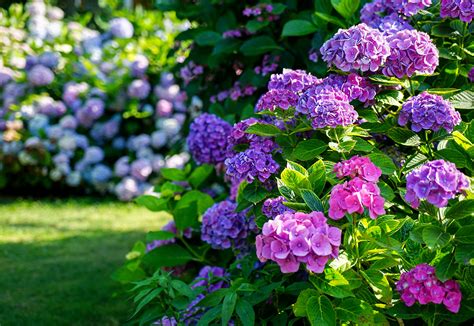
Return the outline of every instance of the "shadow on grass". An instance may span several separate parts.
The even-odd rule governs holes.
[[[109,232],[101,230],[95,230],[59,240],[31,243],[10,243],[0,244],[0,326],[13,325],[116,325],[126,320],[129,313],[129,307],[123,295],[113,298],[113,294],[121,289],[110,277],[113,271],[123,263],[125,254],[136,240],[144,238],[142,232]]]

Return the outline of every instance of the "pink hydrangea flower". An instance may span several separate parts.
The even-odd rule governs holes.
[[[377,182],[382,174],[381,170],[367,157],[354,156],[350,159],[337,163],[334,167],[334,171],[339,179],[341,179],[344,177],[348,177],[352,178],[359,177],[364,180],[370,182]]]

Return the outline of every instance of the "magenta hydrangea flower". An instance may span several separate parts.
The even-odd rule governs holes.
[[[334,74],[330,74],[330,75],[323,79],[322,85],[327,85],[339,88],[342,92],[348,96],[349,101],[357,100],[363,103],[367,103],[373,100],[375,97],[379,88],[377,85],[373,85],[368,79],[360,76],[354,73],[350,73],[350,74],[346,76]]]
[[[171,244],[176,242],[176,240],[173,236],[173,238],[165,240],[154,240],[146,245],[146,251],[148,252],[156,248],[166,245]],[[174,220],[169,221],[165,226],[163,226],[161,230],[164,231],[170,232],[176,234],[178,233]],[[192,234],[192,230],[191,228],[187,228],[187,229],[183,231],[183,236],[187,238],[191,238]]]
[[[401,274],[400,279],[396,284],[396,288],[406,306],[411,307],[417,302],[423,305],[430,303],[442,304],[451,312],[455,313],[459,312],[462,296],[459,285],[455,280],[449,280],[443,283],[435,276],[435,268],[427,264],[419,264],[411,270]]]
[[[279,108],[285,110],[289,109],[288,108],[296,106],[298,102],[298,95],[291,91],[284,89],[271,89],[261,97],[257,103],[256,108],[256,112],[261,111],[268,110],[273,111]]]
[[[338,163],[334,165],[334,171],[336,174],[337,178],[341,179],[345,177],[353,178],[358,177],[366,181],[377,183],[382,173],[380,169],[367,157],[361,157],[356,155],[349,159]]]
[[[327,220],[323,213],[319,212],[314,212],[307,214],[299,212],[294,213],[290,212],[286,212],[263,224],[262,233],[256,237],[256,246],[257,256],[262,263],[272,259],[278,264],[282,273],[293,273],[298,271],[301,263],[306,264],[306,268],[310,271],[316,273],[322,273],[329,259],[335,258],[338,256],[342,233],[340,229],[328,225]]]
[[[464,22],[469,23],[473,20],[474,16],[474,2],[471,0],[441,0],[441,5],[440,14],[442,18],[450,17],[451,18],[458,18]]]
[[[332,190],[329,201],[329,217],[335,220],[343,218],[346,213],[351,214],[355,213],[362,214],[364,213],[364,208],[367,208],[370,218],[375,219],[379,216],[385,214],[384,204],[385,202],[384,198],[380,195],[380,190],[375,183],[366,181],[356,176],[355,178],[342,184],[335,185]]]
[[[271,154],[262,151],[257,149],[250,148],[242,152],[240,152],[225,160],[226,172],[226,176],[233,182],[239,182],[245,180],[249,183],[252,183],[256,179],[263,183],[268,183],[270,177],[279,170],[279,165],[273,158]]]
[[[300,94],[305,91],[309,88],[313,86],[321,83],[321,80],[307,72],[302,70],[283,69],[282,74],[275,74],[271,75],[268,85],[268,90],[279,89],[284,89],[292,92],[298,94]]]
[[[414,208],[419,208],[420,200],[424,200],[438,207],[444,207],[448,205],[448,200],[454,198],[457,194],[469,189],[469,180],[464,174],[457,169],[454,163],[449,162],[442,160],[434,160],[426,163],[420,167],[410,172],[406,177],[407,181],[405,199]]]
[[[455,126],[460,124],[461,120],[461,116],[454,108],[449,101],[445,100],[441,96],[424,92],[416,96],[413,96],[404,103],[400,112],[398,123],[403,126],[410,122],[412,131],[418,132],[423,129],[437,131],[442,128],[448,132],[452,132]]]
[[[278,215],[282,214],[286,212],[294,212],[294,210],[284,205],[283,202],[286,202],[286,199],[282,196],[280,196],[276,198],[270,198],[265,200],[262,207],[262,213],[269,218],[274,218]]]
[[[422,74],[433,74],[439,63],[439,54],[437,48],[432,42],[428,34],[414,30],[403,30],[387,36],[387,40],[390,46],[391,52],[384,67],[382,69],[383,74],[400,78],[405,76],[412,77],[415,73]]]
[[[206,211],[202,218],[201,235],[201,239],[211,245],[215,249],[220,249],[222,250],[232,248],[235,250],[245,249],[247,245],[247,239],[251,233],[256,231],[256,226],[253,218],[248,218],[245,211],[243,212],[236,212],[237,204],[229,200],[228,200],[215,204]]]
[[[232,126],[227,122],[212,114],[204,113],[195,119],[191,125],[189,134],[187,138],[187,145],[193,157],[197,163],[202,164],[204,163],[215,164],[223,163],[226,157],[226,153],[228,146],[228,137],[232,130]]]
[[[358,117],[357,113],[349,102],[347,95],[337,88],[327,85],[320,85],[309,89],[302,95],[296,108],[296,111],[307,116],[311,121],[314,129],[329,127],[346,126],[354,123]]]
[[[400,3],[399,10],[406,16],[412,16],[419,12],[419,11],[431,6],[432,2],[431,0],[401,0]]]
[[[362,23],[345,30],[341,29],[329,40],[324,43],[320,50],[323,60],[328,63],[329,67],[334,66],[341,70],[346,72],[353,71],[377,71],[385,62],[390,53],[390,47],[381,32]]]

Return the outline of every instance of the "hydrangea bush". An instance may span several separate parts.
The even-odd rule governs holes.
[[[232,2],[217,6],[202,2],[187,14],[201,23],[180,37],[193,39],[185,83],[209,104],[216,87],[237,84],[255,88],[254,97],[230,96],[209,106],[209,111],[194,119],[187,141],[194,160],[183,169],[161,169],[162,181],[155,187],[159,195],[141,195],[136,201],[154,211],[167,211],[175,221],[176,230],[149,231],[146,241],[135,244],[124,265],[113,276],[133,290],[135,311],[132,320],[140,324],[239,325],[337,325],[464,324],[474,317],[473,289],[474,201],[472,185],[474,137],[472,118],[473,87],[468,78],[473,65],[470,17],[455,8],[466,5],[461,0],[449,10],[453,18],[444,12],[451,2],[411,1],[376,1],[365,4],[349,1],[315,1],[315,5],[290,3],[260,3],[251,6]],[[272,55],[279,66],[288,63],[288,54],[308,46],[313,37],[312,60],[321,55],[317,65],[303,69],[263,69],[256,57]],[[261,79],[242,76],[265,71],[266,88],[262,89]],[[146,242],[170,241],[147,252]],[[225,69],[216,54],[228,45],[231,50],[223,57]],[[199,318],[188,320],[189,310],[199,306]],[[195,277],[202,278],[206,284],[196,287]],[[361,23],[351,17],[360,9]],[[245,112],[251,98],[252,118]],[[199,59],[210,54],[215,61]],[[219,286],[212,291],[213,277]],[[201,274],[204,267],[211,281]],[[252,23],[236,23],[251,18]],[[300,68],[302,64],[281,67]],[[238,107],[239,116],[231,116]],[[220,17],[232,23],[230,27]]]
[[[78,192],[91,191],[116,194],[121,200],[129,200],[151,189],[160,169],[167,167],[183,167],[189,157],[181,152],[181,129],[187,117],[186,95],[175,82],[172,75],[165,71],[174,62],[166,56],[176,34],[187,26],[179,24],[173,16],[156,12],[142,11],[125,16],[125,12],[115,11],[109,21],[102,17],[100,27],[88,28],[96,23],[65,18],[60,8],[47,6],[41,1],[33,1],[24,6],[14,5],[9,10],[0,12],[0,45],[2,49],[0,62],[0,188],[25,192],[52,190],[74,189]]]

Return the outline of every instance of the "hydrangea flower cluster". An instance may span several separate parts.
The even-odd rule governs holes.
[[[286,212],[294,212],[294,210],[284,205],[283,202],[286,202],[286,199],[282,196],[280,196],[276,198],[270,198],[264,201],[262,208],[262,213],[269,218],[274,218],[278,215],[280,215]]]
[[[281,89],[290,91],[296,94],[301,94],[309,88],[321,82],[317,77],[313,76],[305,71],[301,70],[283,69],[282,74],[275,74],[271,75],[268,85],[268,90]]]
[[[273,10],[273,5],[271,4],[267,4],[263,3],[250,7],[246,7],[242,12],[243,15],[249,17],[256,17],[257,21],[273,21],[278,20],[279,16],[278,15],[274,15],[272,14]]]
[[[295,107],[297,105],[299,97],[295,93],[285,89],[271,89],[261,97],[257,103],[256,108],[256,112],[261,111],[268,110],[273,111],[279,108],[285,110],[291,107]]]
[[[273,158],[271,154],[252,148],[244,151],[236,153],[233,157],[228,158],[225,162],[226,168],[226,176],[232,181],[239,182],[245,180],[251,184],[254,180],[258,180],[263,183],[266,183],[272,175],[278,171],[279,165]]]
[[[461,120],[460,114],[453,107],[449,101],[445,100],[441,96],[425,92],[412,97],[404,103],[400,112],[398,123],[403,126],[410,122],[412,131],[418,132],[423,129],[428,130],[437,131],[442,128],[448,132],[452,132],[455,126],[460,124]]]
[[[180,69],[180,76],[183,80],[185,84],[187,84],[196,78],[200,75],[204,73],[204,67],[193,62],[193,61],[189,61],[185,66]]]
[[[259,75],[264,76],[268,75],[270,73],[274,72],[278,67],[278,63],[280,60],[280,56],[271,56],[267,54],[263,58],[261,66],[257,66],[254,68],[254,72]]]
[[[346,72],[353,71],[370,71],[375,72],[383,65],[390,54],[390,49],[389,45],[381,32],[362,23],[345,30],[340,29],[332,38],[324,43],[320,50],[324,61],[327,62],[329,67],[334,66],[341,70]]]
[[[235,152],[234,151],[234,146],[245,144],[250,148],[255,149],[261,151],[265,153],[270,153],[278,147],[275,143],[271,138],[259,136],[258,135],[246,133],[247,128],[252,125],[258,123],[264,122],[255,118],[250,118],[241,121],[237,123],[233,126],[228,138],[228,157],[232,156]]]
[[[387,36],[403,30],[413,30],[414,28],[406,21],[401,17],[395,13],[381,18],[377,25],[373,24],[374,23],[368,25],[375,28],[377,28],[385,34],[383,35]]]
[[[469,0],[441,0],[441,6],[440,13],[441,17],[446,18],[446,17],[457,18],[464,22],[469,23],[473,20],[474,16],[474,3]]]
[[[443,304],[449,312],[457,313],[460,308],[462,296],[459,285],[456,281],[452,280],[442,282],[435,276],[435,268],[427,264],[420,264],[407,272],[401,274],[400,279],[396,284],[396,288],[406,306],[411,307],[417,302],[423,305],[430,303],[439,304]]]
[[[426,163],[410,172],[406,178],[407,182],[405,200],[414,208],[419,208],[420,200],[424,200],[438,207],[446,207],[449,199],[454,198],[457,194],[469,189],[469,180],[463,173],[459,171],[453,163],[442,160],[434,160]]]
[[[236,82],[230,89],[224,90],[220,92],[216,95],[211,96],[210,99],[211,103],[222,102],[229,98],[233,101],[237,101],[239,98],[253,95],[257,89],[257,88],[251,85],[241,86],[239,82]]]
[[[471,83],[474,83],[474,67],[472,68],[471,68],[468,74],[468,78]]]
[[[235,250],[245,249],[247,245],[247,239],[251,233],[256,231],[256,226],[252,218],[247,218],[246,212],[236,212],[237,204],[229,200],[228,200],[215,204],[206,211],[202,217],[201,238],[204,241],[210,244],[212,248],[222,250],[231,248]]]
[[[349,102],[349,99],[345,93],[335,87],[327,85],[320,85],[308,89],[300,98],[297,106],[296,111],[307,116],[311,121],[313,128],[317,129],[321,128],[330,127],[334,128],[338,126],[347,126],[354,123],[358,117],[357,113]]]
[[[394,76],[401,79],[405,76],[412,77],[415,73],[422,74],[433,74],[439,63],[439,54],[437,48],[432,42],[428,34],[414,30],[402,30],[392,34],[388,35],[387,38],[391,51],[386,63],[382,70],[383,74],[390,76]]]
[[[112,35],[116,38],[123,39],[127,39],[132,37],[134,33],[134,28],[130,21],[125,18],[115,18],[110,21],[110,31]]]
[[[341,179],[345,177],[353,178],[358,177],[366,181],[376,183],[379,179],[382,173],[380,169],[367,157],[361,157],[356,155],[349,159],[338,163],[334,165],[334,171],[336,174],[337,178]]]
[[[385,214],[384,205],[385,200],[381,195],[377,183],[381,175],[381,170],[371,162],[369,158],[365,157],[354,156],[350,159],[336,164],[333,169],[339,179],[348,177],[352,180],[337,185],[333,187],[329,201],[329,217],[335,220],[343,218],[346,213],[351,214],[355,213],[364,214],[364,208],[368,208],[369,216],[374,220],[377,216]]]
[[[212,114],[204,113],[195,119],[191,125],[189,134],[187,138],[188,147],[194,159],[200,164],[207,163],[216,165],[225,161],[227,151],[229,144],[228,138],[232,131],[232,126],[227,122]]]
[[[154,322],[152,325],[167,326],[177,326],[178,324],[175,318],[176,317],[171,317],[165,316],[160,319]]]
[[[327,77],[322,80],[322,85],[327,85],[336,87],[340,89],[343,93],[347,95],[350,101],[357,100],[364,103],[370,103],[375,97],[379,88],[371,83],[368,79],[360,76],[354,73],[350,73],[350,74],[346,76],[331,74]]]
[[[376,27],[380,24],[385,15],[390,15],[394,14],[408,17],[412,16],[416,14],[427,7],[431,6],[432,0],[375,0],[364,5],[360,13],[362,22],[368,24],[369,26]]]
[[[262,263],[268,260],[273,260],[279,265],[282,273],[293,273],[298,271],[301,263],[305,264],[308,270],[315,273],[322,273],[329,259],[338,257],[339,247],[341,243],[341,230],[336,227],[332,227],[327,224],[327,220],[323,213],[319,212],[313,212],[309,214],[297,212],[296,213],[286,212],[265,223],[262,229],[262,234],[258,235],[256,239],[256,244],[257,256]]]
[[[173,238],[165,240],[154,240],[146,245],[146,251],[148,252],[159,247],[166,245],[171,244],[176,242],[176,240],[173,236]],[[176,235],[178,232],[174,220],[169,221],[165,226],[163,226],[161,230],[164,231],[170,232]],[[191,238],[192,234],[192,230],[193,229],[189,228],[183,231],[183,236],[187,238]]]

